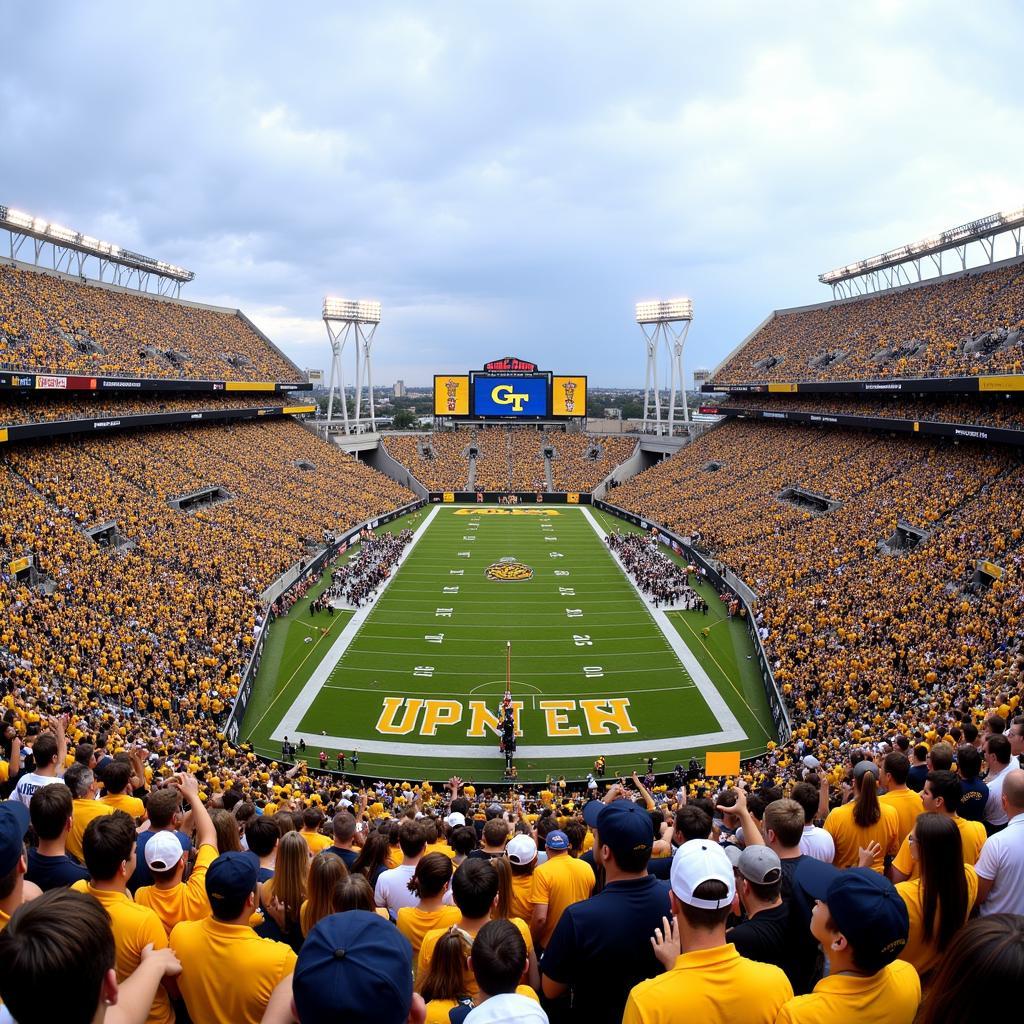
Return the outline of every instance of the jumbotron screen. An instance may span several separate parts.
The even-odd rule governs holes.
[[[538,370],[536,364],[511,356],[487,363],[482,370],[466,374],[434,375],[434,414],[438,417],[457,419],[489,419],[532,420],[582,417],[586,416],[587,378],[580,375],[566,376]]]

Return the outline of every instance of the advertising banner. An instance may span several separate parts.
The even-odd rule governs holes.
[[[434,416],[469,416],[469,375],[434,375]]]

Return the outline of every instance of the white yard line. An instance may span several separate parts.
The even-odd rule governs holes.
[[[746,734],[704,670],[661,609],[654,608],[613,553],[609,551],[717,719],[720,731],[686,736],[597,742],[573,742],[543,745],[518,745],[517,758],[547,759],[569,757],[620,756],[710,746],[746,740]],[[280,743],[286,734],[293,743],[300,739],[339,749],[352,748],[367,753],[419,758],[451,758],[465,760],[489,760],[498,756],[496,739],[470,745],[443,744],[434,742],[404,742],[398,738],[375,740],[365,738],[333,736],[298,731],[299,725],[373,608],[372,604],[358,610],[334,643],[270,738]],[[381,595],[443,505],[434,507],[415,533],[412,542],[404,551],[394,572],[381,589]],[[604,545],[604,532],[586,507],[580,507],[576,510],[585,517]],[[401,695],[402,691],[382,691],[377,692]]]

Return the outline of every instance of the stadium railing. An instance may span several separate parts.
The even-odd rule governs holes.
[[[707,578],[719,594],[726,590],[736,595],[745,610],[745,621],[756,653],[758,665],[773,721],[781,743],[787,742],[792,734],[792,725],[787,707],[776,681],[758,632],[752,606],[746,596],[754,593],[745,584],[740,588],[730,581],[709,559],[694,548],[688,538],[684,538],[668,530],[659,523],[645,519],[619,507],[599,499],[594,499],[593,506],[645,530],[656,529],[660,538],[668,540],[673,550],[704,570]],[[734,575],[728,570],[724,570],[730,576]]]
[[[423,506],[425,502],[421,500],[400,507],[378,517],[361,522],[333,540],[331,544],[324,547],[311,557],[308,563],[301,562],[289,569],[263,592],[261,599],[267,599],[266,612],[255,639],[252,653],[239,682],[238,691],[223,730],[228,741],[232,743],[237,741],[260,662],[270,625],[276,617],[273,611],[273,604],[303,580],[318,573],[327,563],[346,550],[351,542],[365,529],[374,529]]]

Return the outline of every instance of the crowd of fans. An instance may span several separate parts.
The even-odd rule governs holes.
[[[30,732],[18,703],[8,709],[8,773],[0,810],[0,997],[14,1022],[36,1019],[41,998],[53,1019],[86,1024],[106,1002],[115,1021],[208,1024],[307,1024],[345,1019],[446,1024],[524,1021],[644,1022],[677,1020],[902,1024],[964,1021],[993,992],[1011,991],[1024,969],[1024,719],[991,715],[967,734],[968,720],[933,743],[918,774],[907,735],[896,737],[890,750],[849,749],[838,786],[810,755],[790,784],[686,785],[679,765],[674,784],[649,788],[637,776],[581,791],[560,787],[496,794],[453,777],[446,786],[345,782],[305,767],[235,774],[225,788],[209,787],[203,767],[183,750],[152,752],[89,732],[88,715],[46,719]],[[967,794],[980,794],[981,822],[962,816]]]
[[[841,415],[969,425],[1024,430],[1024,404],[1018,394],[994,397],[990,395],[943,396],[927,397],[860,395],[737,395],[729,395],[720,406],[739,409],[802,412],[826,415]]]
[[[650,595],[656,607],[662,604],[671,607],[678,606],[684,610],[696,610],[707,614],[708,604],[690,584],[690,575],[698,572],[695,566],[681,566],[660,550],[658,539],[640,534],[614,531],[605,537],[606,543],[643,592]]]
[[[1024,262],[993,270],[978,270],[936,282],[792,312],[779,311],[715,373],[715,383],[967,376],[1024,372]]]
[[[188,379],[259,381],[295,381],[304,378],[298,368],[270,346],[241,316],[182,302],[86,284],[55,274],[0,265],[0,368],[45,373]]]
[[[269,398],[264,394],[225,394],[221,392],[202,394],[168,395],[159,393],[128,396],[117,393],[90,392],[54,397],[41,396],[34,392],[22,397],[13,396],[0,399],[0,428],[15,425],[178,413],[242,409],[275,409],[304,403],[287,395],[276,395]]]
[[[1023,661],[1016,654],[1024,634],[1021,576],[1024,505],[1024,470],[1015,451],[913,438],[901,439],[788,425],[728,422],[616,491],[616,502],[687,537],[735,571],[757,594],[757,618],[776,680],[791,705],[796,738],[824,745],[839,758],[850,743],[882,741],[900,731],[926,743],[967,712],[1016,705]],[[785,488],[796,485],[840,504],[818,515],[779,499]],[[900,521],[919,528],[927,539],[897,555],[880,554],[878,544],[891,539]],[[794,765],[791,752],[774,751],[763,765],[768,774],[784,776]],[[995,562],[1003,577],[988,585],[974,573],[977,560]]]
[[[467,490],[471,476],[470,451],[477,451],[472,468],[472,486],[476,491],[563,492],[590,492],[634,451],[637,443],[635,438],[570,433],[562,431],[540,431],[528,426],[501,427],[461,428],[422,435],[384,435],[383,444],[390,455],[405,466],[430,490]],[[550,460],[551,488],[548,484],[546,449],[552,449]]]
[[[396,533],[386,533],[376,536],[367,530],[356,553],[347,563],[331,571],[331,583],[311,605],[311,612],[328,611],[338,602],[357,608],[372,600],[373,594],[391,574],[403,551],[413,538],[412,529],[404,529]]]
[[[127,742],[138,716],[150,716],[161,735],[175,736],[195,750],[219,750],[216,734],[234,697],[266,604],[260,595],[286,568],[309,557],[323,539],[413,500],[414,496],[289,420],[194,428],[188,431],[159,430],[73,442],[17,447],[5,453],[0,482],[0,680],[5,691],[33,700],[40,711],[93,709],[98,715],[119,709],[120,742]],[[175,510],[166,499],[213,484],[225,490],[231,498],[189,514]],[[84,532],[89,527],[114,523],[120,543],[101,547]],[[10,563],[30,554],[40,587],[12,573]]]

